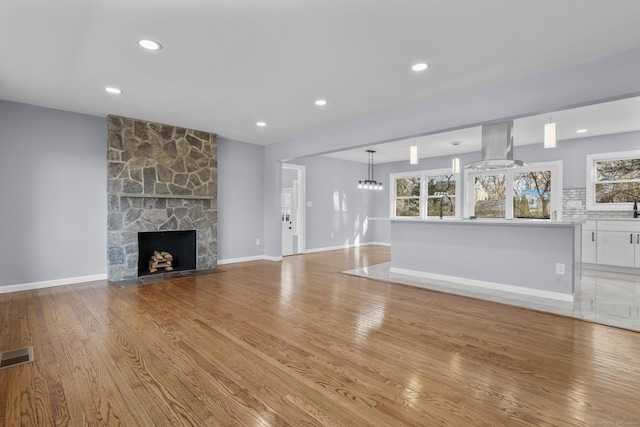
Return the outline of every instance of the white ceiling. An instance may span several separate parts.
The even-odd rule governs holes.
[[[116,114],[214,132],[225,138],[265,145],[290,139],[357,119],[415,104],[430,99],[584,61],[640,46],[640,0],[395,0],[2,0],[0,7],[0,99],[101,116]],[[135,42],[142,37],[158,40],[165,47],[159,52],[143,51]],[[410,70],[411,65],[419,61],[430,62],[430,69],[418,75]],[[117,86],[125,92],[116,96],[104,93],[104,86]],[[329,101],[323,108],[313,104],[318,97]],[[254,124],[261,119],[268,124],[262,129]]]
[[[556,122],[558,144],[565,140],[634,131],[640,131],[640,97],[629,98],[560,111],[552,113],[527,117],[514,120],[513,133],[514,146],[542,143],[544,125],[550,121]],[[362,148],[348,150],[327,154],[325,156],[346,160],[365,163],[369,161],[366,150],[375,150],[374,163],[377,164],[409,160],[409,147],[414,144],[418,146],[419,158],[425,158],[443,156],[459,153],[476,152],[481,151],[481,136],[482,130],[480,125],[463,129],[372,145]],[[453,141],[459,142],[458,146],[452,145]],[[577,133],[582,129],[588,132]]]

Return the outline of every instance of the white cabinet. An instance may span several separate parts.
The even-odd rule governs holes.
[[[605,265],[640,268],[640,223],[635,223],[628,221],[598,221],[597,226],[597,263]]]
[[[596,221],[585,221],[582,228],[582,263],[588,263],[595,264],[597,260],[597,249],[596,234],[597,230]]]
[[[597,259],[599,264],[631,267],[635,267],[635,247],[633,239],[633,233],[617,231],[598,231],[597,244]]]

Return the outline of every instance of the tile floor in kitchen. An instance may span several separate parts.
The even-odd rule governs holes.
[[[612,326],[640,331],[640,275],[599,271],[583,269],[581,284],[575,293],[573,302],[566,302],[459,284],[439,280],[427,279],[389,272],[390,264],[388,262],[358,269],[345,271],[345,273],[386,281],[403,284],[503,303],[554,313]]]

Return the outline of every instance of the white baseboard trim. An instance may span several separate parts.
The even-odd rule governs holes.
[[[218,259],[217,262],[218,265],[222,265],[229,264],[245,262],[260,260],[264,260],[264,256],[260,255],[256,256],[244,257],[225,259]]]
[[[572,294],[566,294],[557,292],[534,289],[517,286],[471,279],[454,276],[445,275],[390,267],[390,272],[393,273],[418,277],[422,278],[440,280],[452,282],[459,284],[489,289],[509,292],[519,294],[556,300],[567,302],[573,302],[574,298]]]
[[[12,285],[0,286],[0,293],[6,293],[45,288],[66,285],[77,284],[87,282],[102,280],[107,280],[108,278],[107,273],[88,276],[83,276],[71,278],[53,280]]]
[[[314,253],[329,251],[343,249],[347,249],[354,246],[348,245],[340,245],[342,246],[324,247],[320,248],[306,249],[303,253],[307,254]]]
[[[390,243],[378,242],[365,242],[367,243],[351,244],[347,244],[338,246],[328,247],[309,249],[305,250],[304,253],[313,253],[329,251],[342,249],[346,249],[359,247],[379,245],[380,246],[390,246]]]
[[[241,257],[238,258],[220,259],[217,260],[217,265],[221,265],[246,262],[259,260],[276,261],[281,261],[283,257],[274,257],[263,255],[257,255],[259,256]]]

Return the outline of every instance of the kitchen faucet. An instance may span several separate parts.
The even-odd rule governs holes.
[[[440,219],[443,219],[443,200],[444,198],[448,199],[450,212],[451,213],[453,212],[453,208],[452,201],[451,197],[445,192],[440,192],[435,194],[440,197],[440,206],[439,215]]]

